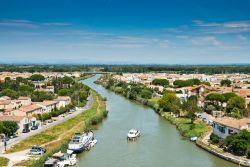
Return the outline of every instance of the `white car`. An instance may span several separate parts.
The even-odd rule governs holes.
[[[42,150],[36,149],[32,149],[27,153],[30,155],[40,155],[44,154],[44,151]]]
[[[140,131],[135,129],[131,129],[128,133],[127,135],[127,139],[135,139],[139,137],[140,135]]]

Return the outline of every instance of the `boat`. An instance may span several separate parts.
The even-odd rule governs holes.
[[[140,135],[140,131],[135,129],[131,129],[131,131],[130,129],[127,135],[127,139],[130,140],[137,139]]]
[[[62,166],[58,166],[59,164],[58,165],[59,161],[60,160],[52,158],[48,158],[44,164],[44,167],[64,167]]]
[[[72,150],[73,152],[78,153],[83,151],[87,148],[90,143],[94,138],[94,133],[92,131],[88,131],[82,134],[78,133],[76,133],[68,145],[68,150]]]
[[[62,153],[61,151],[54,154],[45,162],[44,167],[57,167],[72,166],[76,165],[77,162],[76,155],[75,153],[74,155],[72,150],[67,150],[67,153]]]
[[[192,137],[191,136],[190,141],[194,142],[199,138],[197,137]]]

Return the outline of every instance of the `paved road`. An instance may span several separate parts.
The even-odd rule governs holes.
[[[90,95],[87,100],[88,100],[86,105],[80,109],[79,109],[71,114],[66,115],[65,117],[61,117],[59,116],[56,121],[55,121],[51,123],[46,124],[48,125],[44,125],[38,129],[33,131],[31,131],[28,133],[21,133],[17,138],[11,139],[7,142],[7,148],[9,148],[14,145],[25,139],[27,139],[29,137],[42,132],[50,128],[51,127],[66,121],[85,111],[89,109],[93,106],[93,97]],[[4,143],[2,142],[0,142],[0,155],[1,155],[4,149]]]

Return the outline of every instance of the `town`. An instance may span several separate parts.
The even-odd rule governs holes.
[[[46,123],[52,123],[60,115],[63,119],[66,113],[71,113],[85,106],[89,89],[86,87],[79,87],[77,91],[74,87],[78,84],[73,78],[80,77],[80,73],[22,73],[0,72],[0,78],[1,82],[0,85],[1,89],[0,96],[0,117],[1,125],[0,132],[5,134],[1,136],[4,141],[8,141],[19,136],[19,134],[31,132],[30,130],[34,131],[38,129],[46,127]],[[71,94],[75,92],[75,99],[71,99]]]

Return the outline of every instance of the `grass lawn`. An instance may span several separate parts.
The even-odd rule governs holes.
[[[0,167],[7,166],[9,161],[9,159],[2,157],[0,157]]]
[[[179,129],[181,133],[184,137],[191,137],[195,136],[199,137],[205,132],[208,130],[209,126],[204,123],[197,120],[192,124],[190,122],[192,121],[188,118],[178,118],[172,117],[170,113],[166,112],[161,114],[172,123],[177,126],[177,129]]]

